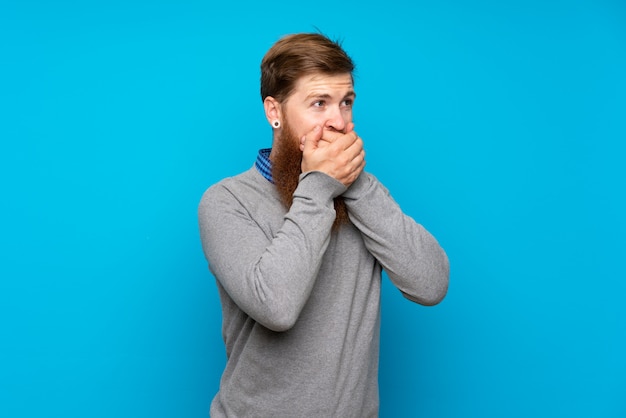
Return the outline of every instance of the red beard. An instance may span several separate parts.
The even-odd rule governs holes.
[[[302,153],[299,146],[299,140],[293,132],[287,123],[283,123],[282,132],[275,142],[272,152],[272,177],[282,202],[289,209],[293,201],[293,194],[298,185],[301,172]],[[348,211],[342,196],[339,196],[334,199],[334,206],[336,213],[336,217],[333,226],[334,231],[341,225],[349,222]]]

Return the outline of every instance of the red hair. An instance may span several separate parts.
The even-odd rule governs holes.
[[[333,75],[349,73],[352,77],[355,66],[352,60],[338,42],[332,40],[321,34],[315,33],[286,35],[278,41],[268,50],[261,63],[261,96],[262,100],[269,96],[273,97],[281,104],[293,92],[297,80],[303,76],[318,73]]]

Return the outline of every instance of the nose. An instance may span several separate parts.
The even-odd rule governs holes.
[[[346,117],[343,113],[340,108],[336,107],[329,108],[328,118],[325,125],[327,129],[339,132],[343,132],[345,130],[347,122]]]

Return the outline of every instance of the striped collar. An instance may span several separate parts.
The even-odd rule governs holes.
[[[272,171],[272,164],[269,158],[270,153],[272,148],[265,148],[259,150],[255,164],[255,166],[262,176],[272,183],[274,184],[271,169]]]

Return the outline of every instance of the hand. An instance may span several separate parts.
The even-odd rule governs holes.
[[[365,152],[363,148],[363,142],[353,129],[355,124],[349,123],[345,133],[332,131],[325,131],[319,126],[301,138],[300,148],[303,152],[302,165],[302,172],[317,171],[323,172],[339,181],[348,188],[358,177],[365,167]]]

